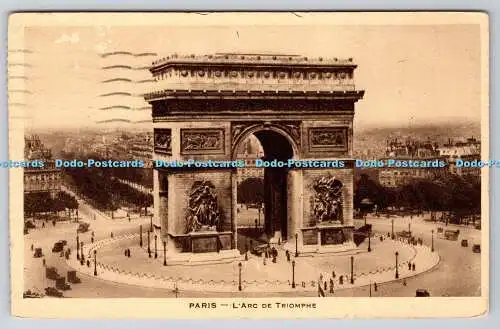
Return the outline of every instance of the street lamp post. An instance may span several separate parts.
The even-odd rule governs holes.
[[[394,219],[392,219],[391,222],[391,239],[393,240],[395,239],[394,230]]]
[[[431,252],[434,252],[434,240],[433,238],[434,230],[431,230]]]
[[[81,265],[84,265],[85,258],[84,256],[84,252],[83,245],[84,247],[84,242],[82,242],[84,241],[80,242],[80,246],[81,252],[80,259]]]
[[[97,276],[97,265],[96,258],[97,250],[94,250],[94,276]]]
[[[298,233],[296,233],[295,236],[296,248],[295,257],[298,257],[299,256],[298,251]]]
[[[140,245],[141,249],[143,245],[143,238],[142,229],[142,225],[140,225]]]
[[[77,232],[76,242],[77,246],[77,260],[81,259],[80,258],[80,254],[79,249],[80,251],[79,247],[80,245],[79,240],[79,236]]]
[[[371,252],[372,251],[371,246],[371,232],[369,232],[368,235],[368,252]]]
[[[241,277],[242,271],[242,264],[240,261],[238,265],[239,269],[239,281],[238,290],[241,291],[242,291]]]
[[[354,284],[354,276],[352,275],[354,275],[353,271],[354,272],[353,270],[354,258],[355,257],[351,256],[351,274],[350,283],[353,284]]]
[[[166,266],[167,266],[166,257],[166,241],[163,241],[164,253],[164,260],[163,265]]]
[[[158,256],[157,249],[157,235],[154,236],[155,244],[155,260]]]
[[[296,287],[295,280],[295,273],[294,275],[295,271],[295,260],[293,260],[292,263],[292,288],[295,288]]]
[[[150,241],[150,233],[149,230],[147,236],[148,240],[147,238],[148,242],[148,252],[149,258],[151,258],[151,254]]]
[[[395,278],[398,279],[399,277],[398,262],[398,258],[399,254],[396,250],[395,254],[396,266]]]

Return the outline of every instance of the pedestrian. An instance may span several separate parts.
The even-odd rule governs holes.
[[[403,279],[403,286],[406,286],[407,285],[406,280],[407,279]]]
[[[290,260],[291,256],[290,258],[290,253],[287,249],[286,251],[286,257],[288,262],[290,262],[291,258]]]
[[[91,243],[94,243],[94,237],[92,235],[91,239]]]
[[[415,263],[413,263],[412,266],[412,271],[415,271],[416,270]]]
[[[343,285],[343,275],[340,275],[339,278],[339,284],[342,285]]]
[[[332,277],[330,280],[330,293],[333,294],[334,292],[334,281]]]
[[[87,261],[86,264],[87,262],[87,267],[90,267],[90,262],[88,259]]]
[[[335,271],[332,271],[332,278],[335,278],[336,276],[336,275]]]
[[[318,297],[325,297],[325,291],[323,289],[323,277],[321,273],[318,280]],[[314,286],[314,282],[312,282],[313,287]]]
[[[377,291],[378,287],[376,281],[374,284],[374,291]]]
[[[324,282],[324,291],[326,292],[328,289],[328,284],[326,280]]]
[[[110,237],[113,238],[114,237],[113,232],[111,232]]]
[[[47,266],[46,265],[46,261],[44,257],[42,260],[43,267]]]
[[[42,222],[42,228],[45,228],[45,222]]]
[[[266,258],[268,257],[264,257],[263,260],[263,265],[266,265]]]
[[[411,262],[408,262],[408,270],[411,270],[412,266],[411,268]]]
[[[31,251],[35,250],[34,249],[34,245],[32,243],[31,245]]]
[[[128,255],[127,249],[125,249],[124,253],[126,258]]]

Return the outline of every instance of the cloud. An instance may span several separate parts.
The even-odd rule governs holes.
[[[80,40],[79,34],[77,33],[73,33],[70,35],[66,34],[62,34],[59,38],[54,41],[54,43],[58,44],[63,43],[77,44]]]

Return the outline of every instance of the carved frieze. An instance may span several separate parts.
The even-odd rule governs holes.
[[[224,153],[224,129],[181,129],[181,154],[219,154]]]
[[[348,127],[322,127],[320,128],[310,128],[308,134],[309,132],[309,145],[310,151],[348,151]]]
[[[185,233],[205,231],[216,231],[221,223],[221,212],[218,203],[216,190],[214,184],[209,181],[195,181],[192,186],[189,195],[187,211],[185,222]]]
[[[343,185],[341,181],[330,175],[326,175],[314,181],[312,187],[314,191],[312,212],[317,224],[328,223],[332,223],[343,224],[343,197],[342,193]]]
[[[163,129],[155,128],[154,131],[154,151],[158,153],[168,154],[170,155],[172,154],[171,141],[171,129]]]

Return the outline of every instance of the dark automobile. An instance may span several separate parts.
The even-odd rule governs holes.
[[[43,256],[42,249],[43,248],[35,248],[34,258],[41,258]]]
[[[266,244],[262,245],[260,245],[253,248],[249,251],[253,254],[260,257],[265,251],[268,247],[268,245]]]
[[[472,248],[472,251],[475,253],[481,253],[481,248],[479,244],[474,244]]]
[[[88,223],[80,223],[78,228],[77,231],[79,233],[84,233],[88,231],[89,229],[90,224]]]
[[[39,293],[33,291],[33,292],[30,290],[28,290],[23,293],[23,298],[42,298],[43,296]]]
[[[47,287],[46,289],[45,287],[45,292],[46,296],[59,297],[63,297],[63,293],[58,290],[58,289],[51,287]]]
[[[461,246],[464,247],[468,247],[468,240],[464,239],[461,241]]]
[[[60,242],[56,242],[53,247],[52,252],[59,252],[63,251],[64,248],[64,244],[63,243],[59,241]]]
[[[31,229],[36,228],[35,224],[30,220],[29,220],[25,222],[25,227],[29,229]]]
[[[425,289],[417,289],[416,292],[416,297],[430,297],[430,293]]]
[[[67,241],[65,240],[61,240],[57,242],[64,244],[62,245],[65,246],[67,245]]]

